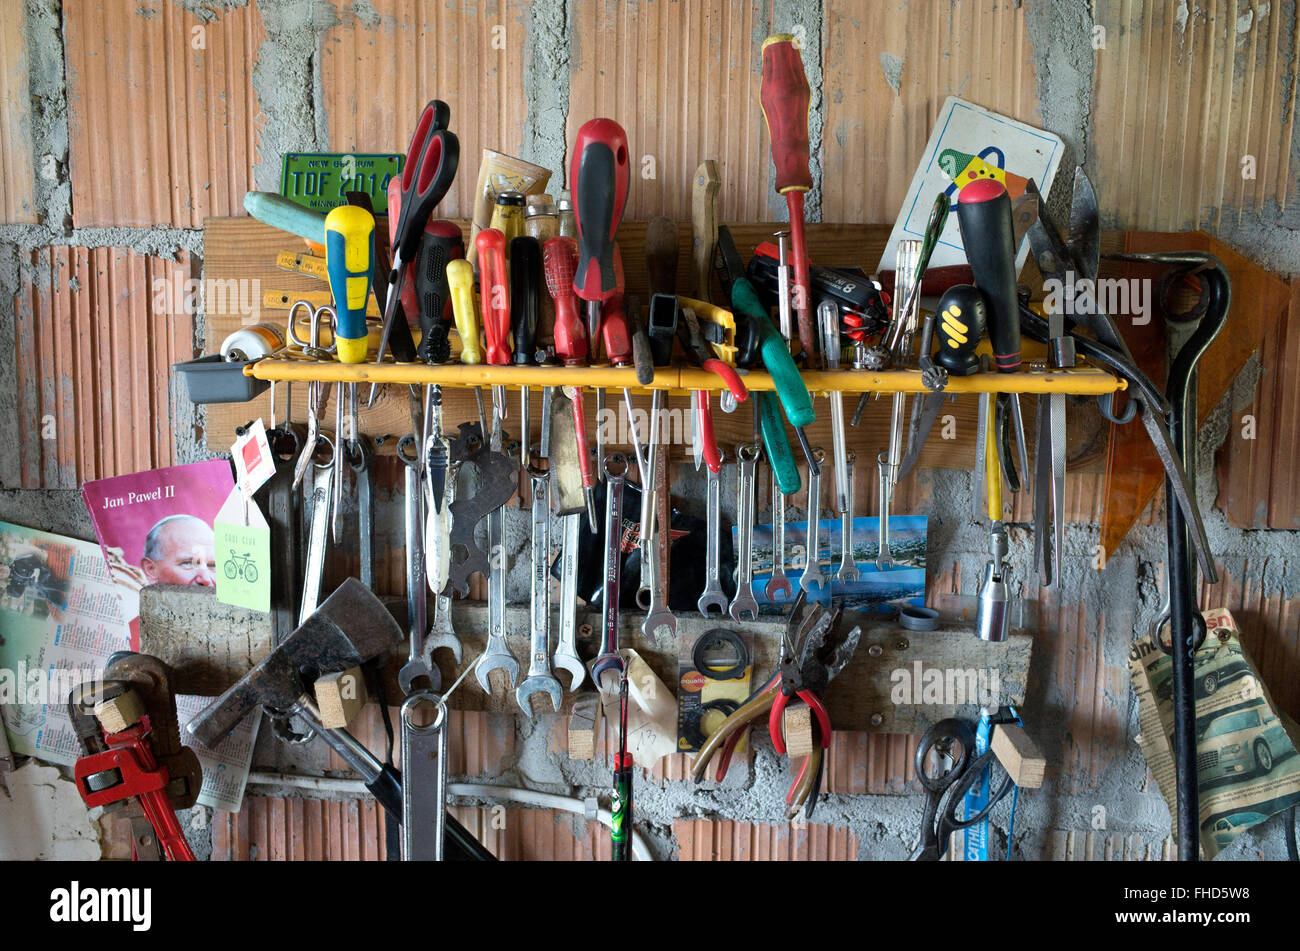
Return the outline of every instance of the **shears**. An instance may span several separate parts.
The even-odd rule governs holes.
[[[402,171],[400,208],[397,223],[393,231],[391,266],[385,291],[386,299],[379,301],[384,313],[382,332],[377,351],[377,362],[382,362],[391,340],[395,359],[413,362],[416,358],[415,344],[407,322],[395,320],[407,264],[415,260],[425,227],[433,211],[445,196],[455,178],[459,161],[459,143],[455,134],[449,131],[450,107],[440,100],[432,100],[425,106],[415,129]],[[374,402],[377,384],[372,384],[367,404],[368,409]],[[376,292],[380,287],[380,282],[375,282]]]
[[[956,718],[946,718],[931,726],[922,737],[915,754],[914,767],[927,796],[922,819],[920,840],[910,857],[910,861],[938,861],[946,852],[952,833],[985,820],[997,804],[1015,787],[1010,775],[1006,773],[986,805],[974,815],[961,819],[957,818],[967,793],[997,761],[991,749],[978,756],[973,756],[976,741],[974,731],[967,722]]]

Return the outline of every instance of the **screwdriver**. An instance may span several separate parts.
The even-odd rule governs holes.
[[[457,259],[449,262],[446,271],[455,325],[461,341],[461,363],[473,366],[484,361],[479,332],[479,323],[474,295],[474,277],[472,265],[467,260]],[[473,387],[478,407],[478,413],[483,438],[487,439],[487,428],[481,388]]]
[[[453,260],[464,257],[464,247],[461,229],[455,223],[444,220],[429,220],[421,239],[419,254],[414,268],[415,276],[414,284],[422,336],[417,352],[419,357],[427,363],[442,364],[449,360],[448,319],[453,313],[447,279],[447,266]]]
[[[573,198],[573,208],[578,235],[579,255],[574,284],[575,294],[586,302],[588,338],[593,340],[600,329],[601,306],[619,293],[622,283],[621,262],[615,255],[615,240],[625,209],[629,183],[627,132],[616,121],[597,117],[581,125],[576,138],[570,176]]]
[[[526,365],[533,362],[535,353],[534,345],[540,309],[541,261],[541,250],[537,239],[524,235],[510,239],[510,276],[511,332],[513,340],[513,358],[516,365]],[[530,459],[530,386],[524,385],[521,389],[520,443],[521,465],[526,469]]]
[[[336,321],[334,338],[339,361],[345,364],[359,364],[365,361],[368,348],[366,312],[374,268],[374,241],[375,221],[373,215],[359,206],[343,205],[332,209],[325,218],[325,237],[328,279],[335,306]],[[332,533],[336,544],[340,541],[339,520],[344,452],[342,442],[343,399],[336,402],[336,443],[334,451],[334,501],[332,517]],[[356,402],[356,382],[350,382],[347,387],[349,417],[347,437],[351,441],[356,439],[358,426]]]
[[[480,273],[480,294],[487,364],[500,366],[509,364],[511,356],[509,339],[511,320],[510,292],[506,267],[505,236],[501,231],[489,228],[479,232],[475,237]],[[503,420],[507,417],[504,385],[494,385],[493,390],[493,410],[496,419]]]
[[[556,355],[566,366],[582,365],[586,360],[588,345],[585,328],[580,318],[573,288],[573,277],[577,264],[577,253],[574,240],[566,236],[546,239],[542,247],[545,280],[555,306],[554,343]],[[594,532],[598,529],[594,491],[595,482],[587,436],[582,387],[576,386],[565,390],[571,400],[582,485],[585,493],[589,527]]]
[[[808,124],[810,89],[794,36],[787,34],[774,34],[762,43],[762,71],[760,98],[769,134],[776,173],[775,189],[787,199],[794,272],[794,302],[797,315],[799,340],[807,360],[815,353],[815,332],[811,303],[809,267],[804,228],[804,193],[812,188]]]

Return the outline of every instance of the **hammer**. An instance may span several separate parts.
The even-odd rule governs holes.
[[[187,729],[198,742],[211,749],[233,730],[244,717],[261,705],[277,716],[296,716],[313,729],[360,775],[366,787],[385,810],[400,823],[402,812],[401,776],[391,765],[383,764],[347,730],[324,728],[309,689],[319,675],[345,670],[378,657],[401,642],[402,630],[382,602],[357,578],[348,578],[314,613],[263,660],[190,722]],[[446,833],[451,842],[448,857],[494,859],[454,818],[448,815]],[[461,856],[452,851],[459,847]]]

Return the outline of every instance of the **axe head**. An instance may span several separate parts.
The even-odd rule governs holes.
[[[399,644],[404,634],[380,599],[357,579],[349,578],[300,626],[252,670],[192,720],[187,729],[203,746],[212,747],[229,734],[248,713],[263,705],[272,710],[287,713],[293,710],[318,676],[347,669],[366,662]]]

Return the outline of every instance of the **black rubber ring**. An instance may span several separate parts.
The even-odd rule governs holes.
[[[730,716],[740,708],[740,704],[733,700],[725,698],[721,698],[704,703],[696,710],[691,712],[683,725],[682,732],[683,737],[693,750],[699,750],[707,740],[702,728],[702,722],[705,715],[711,711],[720,711],[726,716]]]
[[[692,653],[692,661],[697,671],[710,679],[721,681],[742,679],[750,663],[749,652],[743,640],[731,630],[718,628],[711,630],[697,638]],[[737,663],[729,668],[717,668],[708,666],[705,660],[705,651],[714,644],[728,644],[735,650]]]

